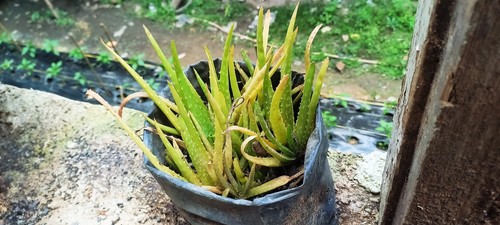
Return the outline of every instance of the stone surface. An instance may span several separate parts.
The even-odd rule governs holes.
[[[187,224],[151,176],[142,165],[142,153],[115,122],[111,115],[101,106],[69,100],[52,94],[0,84],[0,154],[0,224],[59,224],[63,225],[82,224],[165,224],[182,225]],[[336,184],[338,211],[340,224],[375,224],[377,219],[379,196],[368,192],[354,179],[360,156],[330,151],[328,158]],[[124,118],[135,129],[140,129],[143,122],[137,111],[125,109]]]
[[[385,164],[385,160],[388,153],[381,151],[375,151],[362,157],[364,159],[359,163],[356,175],[356,179],[359,183],[362,186],[372,193],[379,194],[381,189],[382,180],[382,176]]]

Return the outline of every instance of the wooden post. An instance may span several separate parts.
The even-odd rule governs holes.
[[[380,224],[500,224],[500,0],[421,0],[419,4],[415,29],[406,76],[394,122],[394,130],[385,169],[381,197]]]

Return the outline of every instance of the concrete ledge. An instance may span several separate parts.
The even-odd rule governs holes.
[[[142,153],[118,126],[110,114],[101,106],[69,100],[52,94],[33,90],[22,89],[7,85],[0,84],[0,182],[0,224],[66,224],[71,225],[82,224],[187,224],[151,176],[142,165]],[[362,158],[354,155],[332,152],[328,155],[334,176],[341,224],[375,224],[377,219],[379,196],[372,194],[359,185],[355,179],[357,165]],[[143,122],[138,111],[125,110],[124,117],[133,128],[140,128]]]

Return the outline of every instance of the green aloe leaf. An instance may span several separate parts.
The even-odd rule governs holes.
[[[315,81],[314,86],[313,92],[310,103],[309,102],[308,119],[306,129],[311,133],[314,128],[316,115],[316,110],[318,105],[321,89],[323,82],[328,67],[329,61],[327,57],[322,63],[322,64]]]
[[[225,103],[227,109],[231,104],[231,99],[229,81],[229,75],[228,71],[230,62],[232,65],[233,61],[228,61],[233,57],[229,56],[232,54],[231,48],[232,36],[234,28],[234,22],[229,29],[224,48],[224,51],[222,59],[221,66],[219,73],[220,74],[219,83],[220,90],[225,100],[226,105]]]
[[[172,55],[177,76],[178,83],[173,83],[173,84],[180,94],[182,103],[186,106],[186,109],[192,113],[194,117],[198,120],[203,131],[210,141],[213,141],[213,135],[214,129],[213,124],[210,118],[210,114],[207,107],[190,82],[183,72],[177,53],[175,42],[171,41],[171,47]],[[178,104],[178,102],[175,103]]]
[[[209,153],[205,148],[199,135],[191,119],[188,114],[188,109],[184,105],[178,92],[171,82],[168,84],[170,89],[179,110],[179,115],[181,119],[182,123],[180,132],[183,140],[185,142],[188,153],[191,160],[195,168],[199,178],[204,185],[211,185],[214,183],[211,179],[208,170],[207,165],[210,161]]]

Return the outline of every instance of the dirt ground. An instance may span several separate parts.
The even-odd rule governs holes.
[[[100,4],[98,0],[53,1],[55,7],[68,12],[70,17],[76,21],[75,26],[61,27],[45,22],[30,22],[31,14],[38,11],[48,9],[43,0],[24,0],[20,1],[0,1],[0,21],[21,44],[30,41],[40,47],[44,39],[58,39],[60,44],[57,48],[61,51],[69,51],[75,47],[68,35],[74,35],[79,45],[84,46],[87,52],[97,53],[105,50],[99,40],[101,38],[106,39],[106,35],[100,24],[104,24],[112,38],[117,44],[117,50],[123,56],[129,56],[144,53],[147,60],[154,62],[159,62],[153,50],[145,37],[142,25],[146,25],[156,37],[162,46],[169,46],[171,40],[176,41],[179,54],[184,56],[181,59],[182,64],[186,66],[206,59],[203,47],[207,46],[214,57],[222,56],[223,43],[226,34],[220,30],[210,26],[204,28],[201,21],[194,20],[193,24],[188,24],[181,28],[170,29],[164,24],[138,17],[136,13],[141,7],[128,1],[118,6]],[[348,94],[355,99],[385,101],[389,98],[393,99],[399,97],[401,81],[387,79],[378,74],[367,73],[357,74],[347,68],[343,73],[330,69],[326,78],[323,95],[328,96],[335,94]],[[255,10],[247,17],[237,20],[236,32],[244,34],[248,31],[248,27],[257,11]],[[250,57],[254,57],[253,48],[253,43],[236,37],[235,42],[236,48],[235,52],[239,52],[243,48],[248,50]],[[303,64],[299,60],[293,64],[296,71],[303,71]],[[332,59],[333,64],[339,60]],[[224,28],[227,24],[219,24]],[[302,28],[303,32],[310,28]]]

